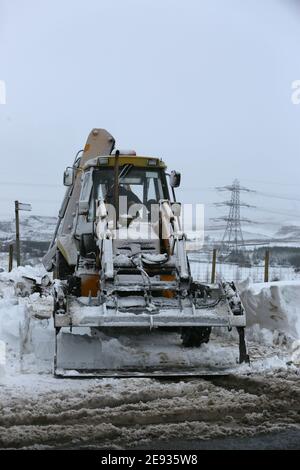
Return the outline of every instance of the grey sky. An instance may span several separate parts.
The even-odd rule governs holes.
[[[6,81],[7,105],[0,105],[0,142],[1,162],[0,185],[0,216],[12,214],[14,198],[31,203],[36,214],[56,215],[63,195],[61,185],[63,168],[72,161],[77,150],[83,147],[89,131],[94,127],[105,127],[116,137],[118,147],[137,149],[137,153],[162,156],[171,167],[182,171],[182,187],[179,197],[186,202],[211,202],[221,198],[208,188],[229,183],[237,176],[244,185],[271,193],[288,194],[299,199],[300,107],[291,104],[291,82],[300,78],[300,2],[292,0],[174,0],[0,0],[0,79]],[[247,201],[270,208],[278,206],[282,211],[300,216],[300,202],[250,196]],[[284,219],[292,217],[259,213],[255,217]],[[222,213],[207,205],[207,216]]]

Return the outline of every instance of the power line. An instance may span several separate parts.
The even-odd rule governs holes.
[[[285,200],[292,201],[300,202],[300,197],[293,196],[275,193],[269,193],[267,192],[249,189],[247,192],[252,195],[256,196],[260,196]],[[181,188],[180,190],[184,192],[195,192],[200,193],[204,191],[215,191],[216,187],[206,187],[202,188],[202,187],[190,187],[186,188]],[[230,186],[223,186],[225,187],[220,187],[222,191],[230,190]]]
[[[292,197],[288,195],[282,195],[271,193],[259,191],[255,191],[256,194],[262,196],[271,198],[287,200],[291,201],[295,201],[300,202],[300,198],[294,197]]]
[[[243,181],[247,181],[252,183],[261,184],[268,184],[276,186],[286,186],[290,187],[291,186],[295,186],[299,187],[299,183],[284,183],[280,182],[256,180],[245,178],[243,178]]]
[[[0,185],[9,186],[15,186],[42,187],[51,187],[56,188],[60,187],[61,188],[63,186],[56,184],[48,183],[22,182],[0,181]]]
[[[30,201],[33,202],[43,203],[50,204],[59,204],[60,202],[60,200],[46,200],[39,198],[34,198],[30,197]],[[14,200],[13,198],[4,197],[6,198],[1,197],[0,201],[0,205],[2,201],[11,202],[15,201]]]
[[[280,211],[266,208],[260,207],[258,207],[257,210],[260,211],[267,212],[269,213],[282,215],[291,217],[295,217],[300,218],[300,214],[288,212],[289,211]]]

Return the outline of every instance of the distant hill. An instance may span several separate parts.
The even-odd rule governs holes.
[[[24,241],[28,241],[49,242],[53,235],[57,221],[57,217],[48,217],[31,215],[29,216],[24,216],[23,213],[20,219],[20,227],[21,239]],[[0,223],[0,241],[4,242],[15,238],[15,224],[14,220],[2,220]]]
[[[55,217],[34,216],[36,215],[29,216],[21,214],[20,221],[21,255],[22,264],[35,264],[41,261],[41,259],[47,251],[54,232],[57,220]],[[5,265],[7,258],[7,253],[9,250],[9,242],[15,240],[15,224],[14,220],[0,220],[0,253],[2,253],[3,264]]]
[[[287,246],[300,247],[300,223],[294,222],[285,224],[279,227],[271,223],[258,223],[242,227],[245,244],[251,246],[257,244],[257,245],[280,246]],[[207,224],[204,231],[204,246],[211,247],[221,241],[224,233],[225,227],[218,227],[217,225]],[[188,231],[187,232],[188,239],[197,243],[197,238],[201,239],[200,235],[197,236],[196,232]],[[194,249],[190,241],[189,246],[190,250]]]
[[[300,240],[300,226],[294,225],[284,225],[276,232],[275,236],[281,237],[286,239],[293,238],[299,238]]]

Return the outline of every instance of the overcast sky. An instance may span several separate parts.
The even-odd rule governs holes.
[[[61,185],[63,169],[72,162],[76,152],[83,147],[88,134],[93,127],[103,127],[113,134],[119,148],[135,148],[138,153],[164,157],[170,168],[182,171],[181,201],[190,202],[205,202],[207,215],[221,214],[223,209],[216,212],[208,203],[223,198],[208,188],[230,183],[235,177],[249,187],[272,194],[287,195],[299,200],[300,107],[291,103],[291,83],[300,78],[300,2],[296,0],[6,0],[0,0],[0,79],[6,82],[6,105],[0,105],[0,216],[12,215],[14,199],[32,203],[35,214],[56,215],[64,192]],[[274,198],[247,196],[247,201],[268,208],[279,208],[284,213],[277,218],[300,218],[300,202]],[[278,217],[253,211],[249,215],[255,218]]]

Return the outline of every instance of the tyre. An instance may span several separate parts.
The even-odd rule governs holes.
[[[199,347],[204,343],[208,343],[208,342],[210,338],[211,331],[211,327],[185,327],[187,328],[182,328],[181,334],[182,344],[184,347]]]

